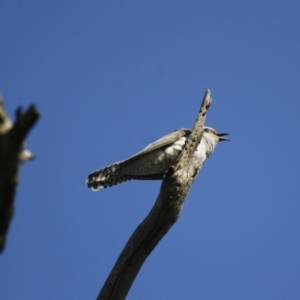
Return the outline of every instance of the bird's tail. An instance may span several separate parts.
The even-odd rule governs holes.
[[[125,175],[121,175],[122,162],[118,162],[113,164],[102,169],[97,170],[92,173],[88,175],[88,177],[86,181],[88,188],[92,188],[93,191],[97,191],[126,181],[132,179],[132,177]]]

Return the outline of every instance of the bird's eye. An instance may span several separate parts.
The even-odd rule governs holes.
[[[206,128],[205,127],[204,132],[209,132],[208,128]]]

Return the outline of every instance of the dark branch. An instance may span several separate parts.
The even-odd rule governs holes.
[[[16,108],[16,120],[14,125],[10,133],[13,139],[19,143],[23,141],[36,122],[40,115],[40,113],[39,113],[34,105],[30,105],[28,109],[24,112],[23,111],[21,107]]]
[[[176,221],[179,216],[189,190],[200,168],[200,164],[193,159],[193,155],[202,138],[206,113],[211,103],[210,92],[207,88],[205,93],[197,119],[191,134],[181,154],[176,163],[169,171],[162,183],[161,189],[155,204],[150,212],[143,222],[139,225],[130,238],[118,259],[97,298],[99,300],[120,300],[125,298],[134,280],[143,264],[151,252]]]
[[[16,111],[16,120],[13,125],[4,109],[2,96],[0,96],[0,254],[3,250],[5,245],[6,237],[10,222],[14,209],[14,199],[16,191],[16,187],[18,182],[18,173],[20,164],[25,161],[33,158],[35,156],[28,150],[22,148],[27,135],[34,125],[39,117],[39,113],[33,104],[24,113],[20,107]]]

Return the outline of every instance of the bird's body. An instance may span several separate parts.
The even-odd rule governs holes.
[[[162,179],[170,167],[175,163],[183,148],[187,139],[191,133],[190,129],[183,128],[175,131],[150,144],[144,149],[126,160],[118,162],[90,174],[87,179],[87,185],[95,191],[97,191],[131,179],[138,179],[149,180]],[[200,143],[194,154],[194,158],[200,161],[201,166],[214,150],[218,142],[227,139],[223,138],[224,134],[217,133],[213,128],[208,127],[204,127],[204,133]]]

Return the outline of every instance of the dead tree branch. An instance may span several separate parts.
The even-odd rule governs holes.
[[[189,190],[201,166],[199,162],[193,159],[193,155],[202,138],[203,132],[203,128],[207,111],[211,103],[210,91],[206,89],[198,116],[191,134],[182,152],[175,165],[171,167],[167,175],[163,180],[160,192],[156,201],[152,209],[148,215],[133,233],[119,257],[97,298],[99,300],[120,300],[125,298],[134,280],[147,257],[176,221],[178,219]]]
[[[0,253],[2,252],[5,246],[6,236],[13,213],[14,209],[14,198],[18,181],[18,173],[20,164],[23,162],[34,158],[34,155],[28,150],[23,148],[27,134],[32,128],[38,119],[40,114],[33,104],[24,112],[20,106],[16,111],[16,120],[14,124],[11,121],[5,111],[1,94],[0,96]]]

